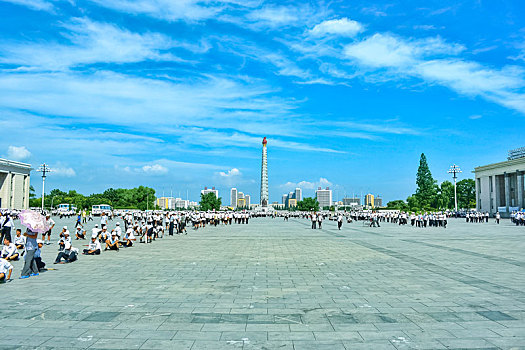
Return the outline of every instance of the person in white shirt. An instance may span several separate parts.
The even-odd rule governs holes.
[[[64,226],[63,230],[60,235],[60,239],[58,243],[59,245],[59,250],[61,251],[65,249],[66,242],[71,244],[71,239],[70,234],[67,228],[67,226]]]
[[[69,263],[73,262],[77,260],[77,254],[78,250],[77,249],[72,247],[71,242],[67,241],[66,241],[64,246],[64,250],[59,252],[56,259],[54,263],[57,264]],[[64,262],[62,262],[62,259],[64,259]]]
[[[136,240],[135,233],[135,229],[137,228],[132,228],[130,225],[127,230],[126,235],[121,243],[121,246],[124,247],[131,247]]]
[[[91,236],[92,238],[96,238],[98,237],[100,233],[100,230],[97,223],[93,229],[92,227],[92,232]]]
[[[92,235],[91,240],[91,241],[88,247],[88,249],[84,249],[83,252],[84,255],[100,255],[101,251],[101,245],[96,236],[94,238]]]
[[[11,243],[10,239],[8,237],[4,237],[4,244],[3,248],[1,252],[1,258],[3,258],[10,261],[14,261],[19,259],[19,255],[16,247],[14,243]]]
[[[120,239],[122,235],[122,230],[120,226],[120,223],[118,222],[117,221],[116,226],[111,232],[116,234],[118,239]]]
[[[108,218],[105,213],[102,213],[101,216],[100,221],[101,227],[103,227],[107,225],[108,219]]]
[[[76,228],[76,233],[75,231],[76,238],[77,240],[82,239],[83,241],[86,237],[85,238],[86,231],[87,230],[83,229],[82,225],[78,225]]]
[[[41,250],[43,246],[43,241],[39,239],[37,239],[37,248],[34,255],[34,259],[38,268],[39,272],[45,269],[46,264],[42,261],[41,254]]]
[[[0,223],[2,228],[2,240],[3,242],[4,238],[9,238],[10,242],[12,240],[11,235],[11,230],[13,226],[14,226],[13,221],[10,215],[6,213],[1,219]]]
[[[99,238],[100,242],[106,242],[110,236],[106,226],[102,226],[102,230],[100,231]]]
[[[42,234],[42,239],[45,243],[45,238],[47,234],[47,240],[46,244],[49,245],[51,244],[50,240],[51,232],[55,225],[55,223],[53,219],[51,219],[50,214],[47,214],[46,217],[46,221],[49,228],[50,229],[46,232]]]
[[[10,280],[13,267],[6,259],[0,258],[0,282],[5,282],[6,280]]]
[[[118,244],[119,242],[117,238],[116,233],[113,232],[111,236],[106,241],[106,245],[105,250],[114,250],[119,251],[119,246]]]
[[[312,229],[316,229],[317,219],[317,217],[315,213],[312,213],[311,215]]]
[[[15,242],[14,242],[17,249],[24,249],[26,241],[24,236],[22,236],[21,231],[21,229],[17,229],[16,231]]]

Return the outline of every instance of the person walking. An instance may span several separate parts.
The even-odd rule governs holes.
[[[34,256],[36,251],[38,247],[37,240],[38,233],[32,231],[28,229],[24,235],[26,238],[26,246],[25,261],[24,266],[22,270],[20,279],[28,278],[31,276],[39,276],[39,271]]]

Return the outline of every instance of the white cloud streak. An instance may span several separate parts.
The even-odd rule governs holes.
[[[2,1],[11,3],[27,7],[33,10],[50,12],[54,10],[54,6],[51,2],[43,0],[0,0]]]
[[[31,152],[24,146],[18,146],[20,147],[10,145],[8,148],[7,153],[7,158],[11,160],[20,161],[25,160],[31,157]]]
[[[158,33],[135,33],[108,23],[95,22],[85,18],[76,18],[62,26],[68,31],[62,35],[69,40],[70,44],[54,43],[27,43],[21,44],[3,43],[0,48],[3,53],[0,62],[25,67],[29,69],[58,70],[64,70],[76,66],[97,63],[128,63],[146,61],[183,61],[183,60],[165,51],[181,44],[175,42],[165,35]]]

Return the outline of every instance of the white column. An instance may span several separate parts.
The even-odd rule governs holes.
[[[11,209],[12,207],[12,178],[13,174],[10,172],[8,172],[6,178],[7,185],[6,194],[6,207],[7,209]]]
[[[520,209],[521,209],[524,207],[523,200],[523,179],[524,173],[518,170],[517,173],[517,194],[518,200],[517,204]]]
[[[509,210],[510,204],[510,175],[507,173],[504,174],[505,188],[505,202],[506,210],[507,214],[510,214]]]

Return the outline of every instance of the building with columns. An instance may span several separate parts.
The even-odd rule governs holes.
[[[507,161],[476,167],[474,171],[475,175],[476,195],[476,210],[483,212],[487,212],[494,214],[499,211],[502,217],[509,217],[511,212],[522,210],[525,204],[524,189],[525,159],[525,148],[509,151],[509,156]]]
[[[0,159],[0,208],[7,209],[29,209],[30,174],[31,170],[31,166],[28,164],[4,159]]]

